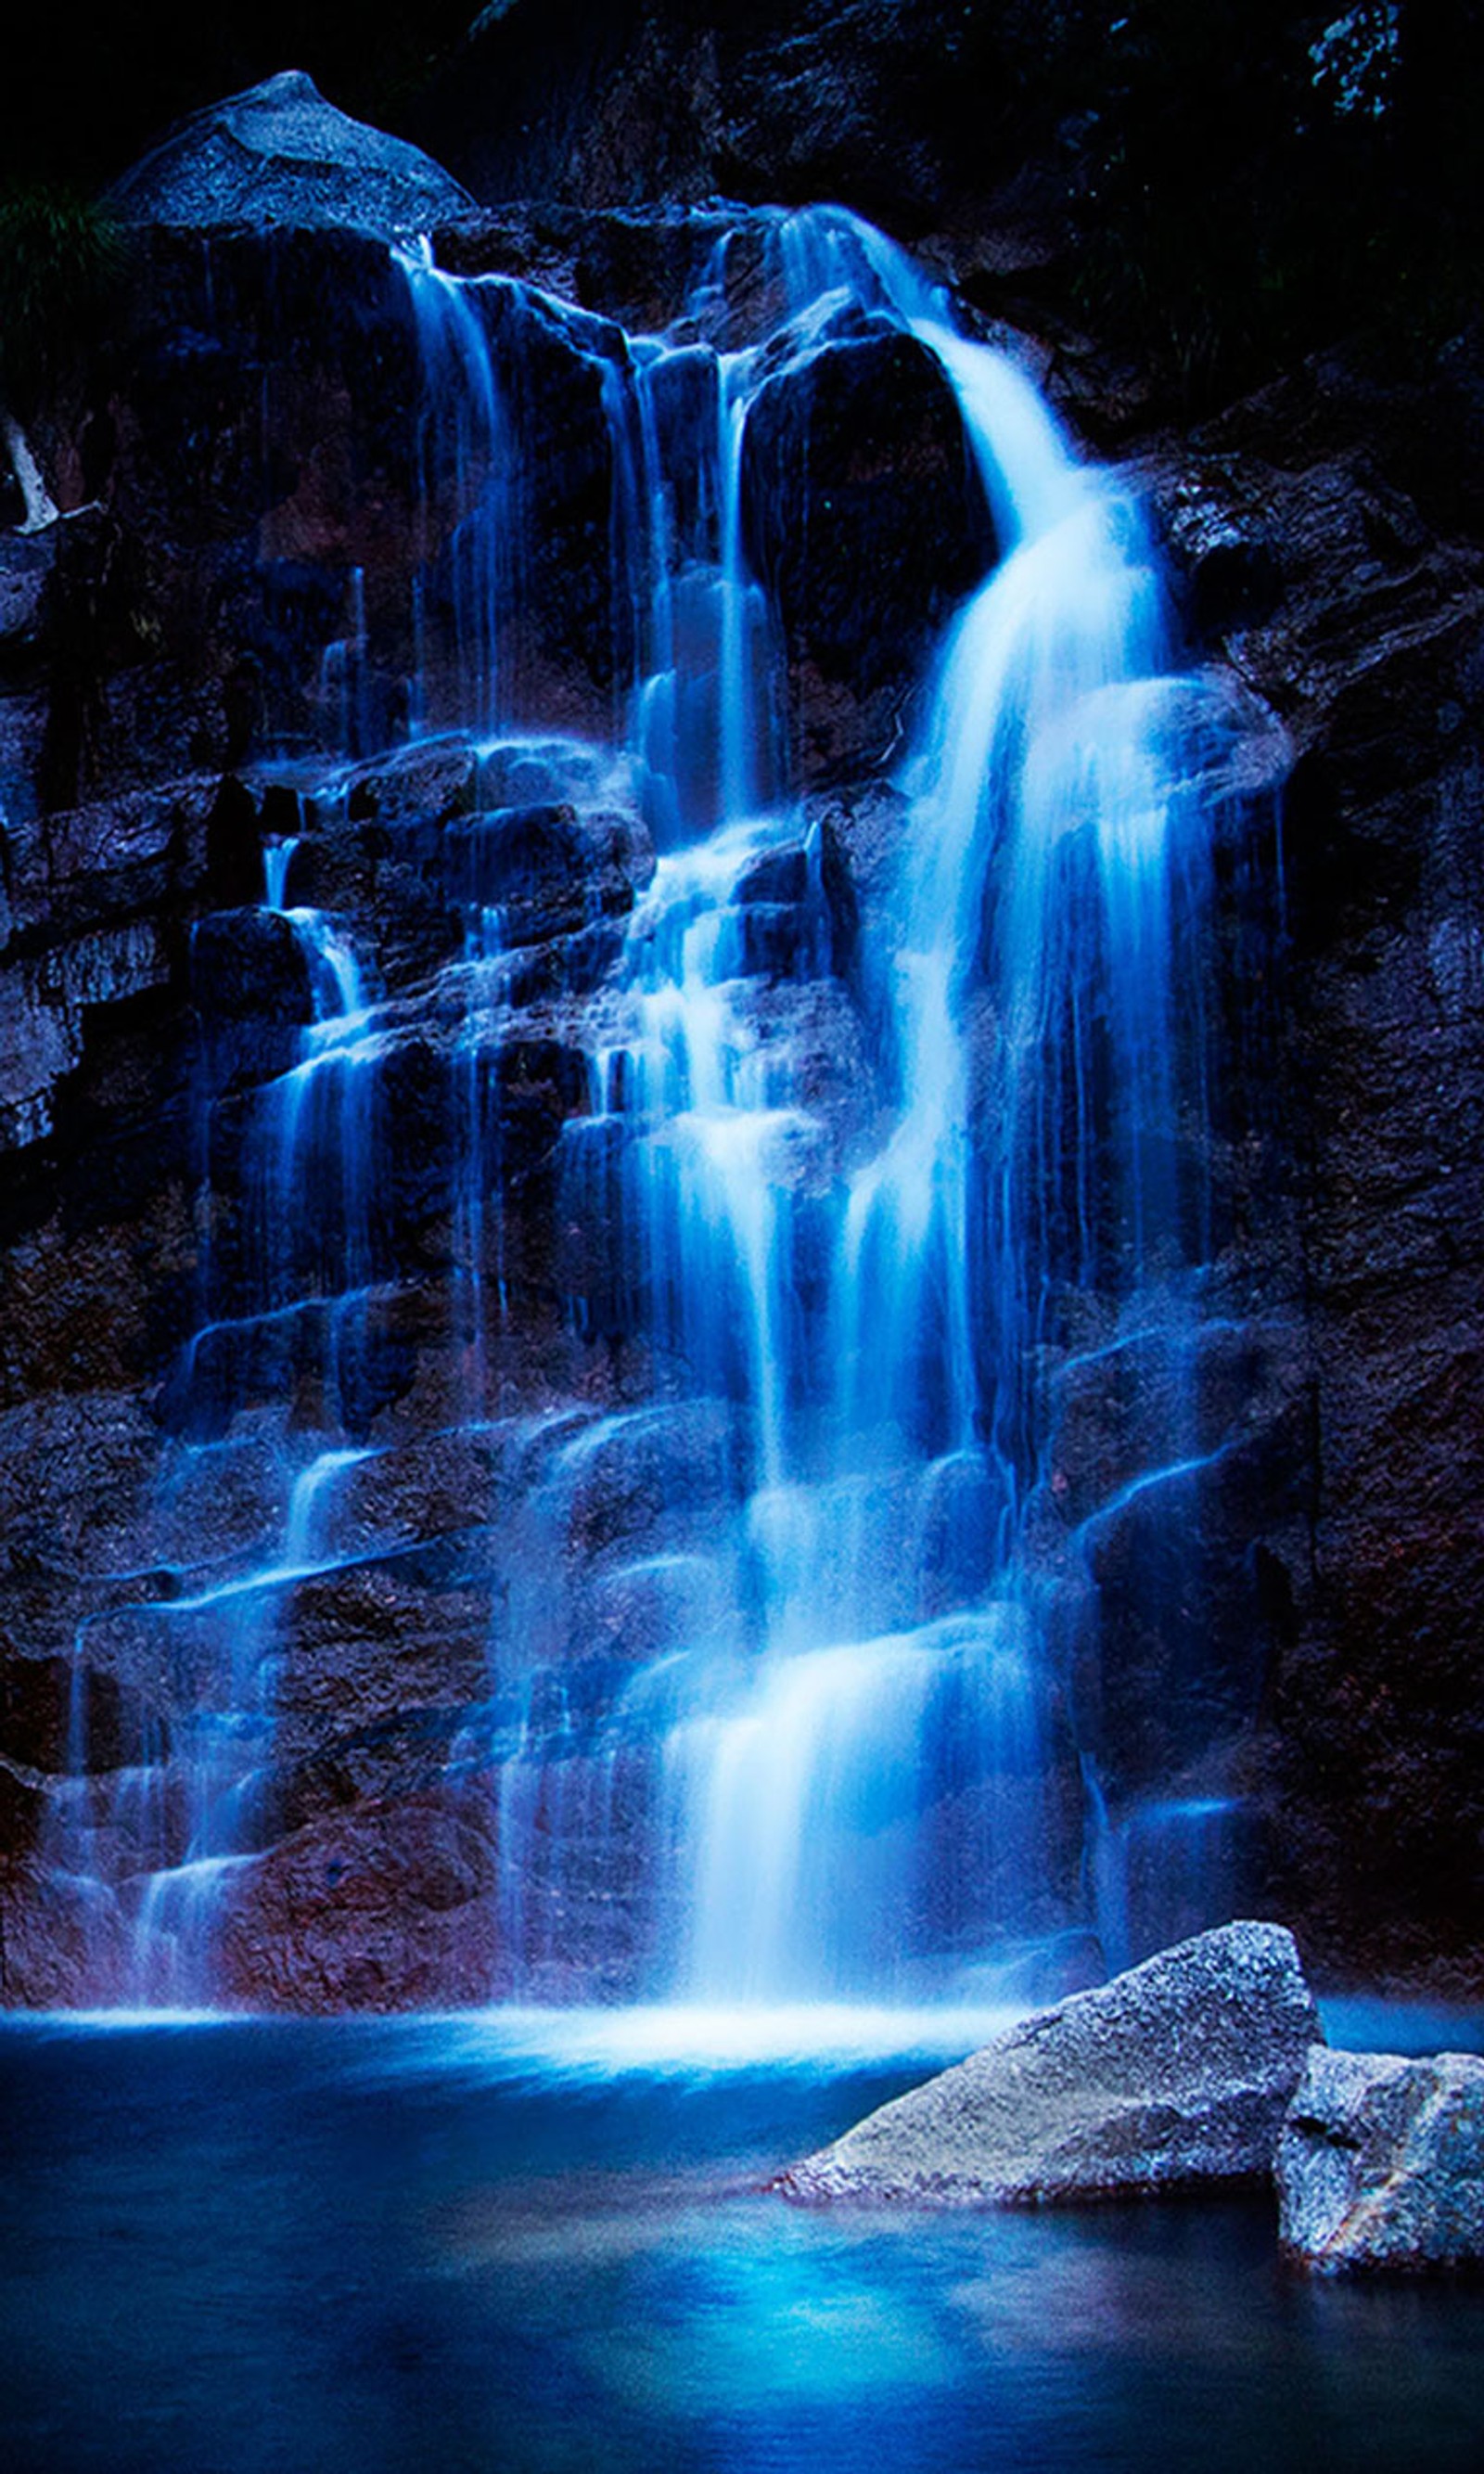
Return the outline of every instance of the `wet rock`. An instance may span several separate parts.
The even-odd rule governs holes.
[[[297,1058],[303,1028],[315,1015],[315,991],[310,957],[289,919],[278,913],[256,909],[210,914],[198,924],[191,943],[190,979],[212,1086],[220,1091],[235,1084],[259,1081],[287,1069]]]
[[[198,765],[239,768],[266,745],[345,745],[360,729],[392,736],[409,670],[407,576],[459,518],[479,474],[453,471],[446,441],[419,434],[420,370],[409,279],[379,237],[345,227],[233,229],[209,235],[154,225],[134,242],[119,301],[113,380],[117,441],[106,509],[86,525],[75,519],[47,620],[63,659],[52,681],[45,791],[53,807]],[[346,673],[359,633],[357,614],[377,631],[378,657]],[[430,667],[450,657],[433,629],[426,643]]]
[[[766,852],[737,882],[733,898],[740,904],[797,905],[807,900],[811,889],[807,857],[802,845],[790,845]]]
[[[764,385],[748,415],[742,453],[742,524],[748,556],[777,615],[787,650],[791,729],[800,774],[810,785],[883,758],[903,731],[905,710],[929,648],[955,602],[981,579],[993,560],[993,536],[987,507],[953,394],[936,357],[912,338],[889,330],[826,345]]]
[[[1457,510],[1430,485],[1434,390],[1326,354],[1221,418],[1205,443],[1229,459],[1281,546],[1284,594],[1270,615],[1240,631],[1241,667],[1286,724],[1298,752],[1282,829],[1286,1011],[1266,1078],[1267,1112],[1251,1120],[1287,1185],[1288,1281],[1301,1259],[1310,1440],[1290,1457],[1292,1487],[1312,1505],[1312,1545],[1296,1553],[1269,1540],[1296,1582],[1290,1620],[1272,1647],[1267,1701],[1274,1725],[1265,1785],[1285,1869],[1275,1894],[1302,1925],[1306,1948],[1354,1977],[1426,1979],[1462,1993],[1479,1981],[1480,1650],[1469,1611],[1484,1584],[1476,1509],[1484,1469],[1478,1425],[1465,1405],[1477,1390],[1481,1228],[1477,1167],[1484,1118],[1477,853],[1484,805],[1475,753],[1484,674],[1484,581],[1476,541],[1435,529]],[[1259,1226],[1243,1239],[1253,1261],[1266,1240]]]
[[[605,1654],[631,1666],[649,1662],[664,1651],[684,1649],[694,1638],[725,1638],[729,1623],[735,1628],[735,1611],[730,1611],[727,1592],[736,1583],[727,1563],[702,1554],[672,1552],[642,1557],[601,1574],[590,1596],[592,1634]]]
[[[158,920],[144,918],[94,931],[53,951],[42,967],[42,982],[52,1000],[76,1018],[125,1003],[146,992],[163,987],[171,979],[175,958],[174,943]],[[82,1023],[85,1043],[90,1026]]]
[[[120,1995],[127,1980],[127,1943],[123,1921],[113,1896],[98,1883],[60,1874],[33,1856],[0,1867],[0,2001],[22,2007],[85,2007]]]
[[[263,833],[256,803],[245,784],[231,775],[224,777],[206,823],[206,892],[215,908],[231,909],[253,905],[264,890]]]
[[[419,743],[357,769],[346,793],[347,813],[353,823],[374,820],[391,831],[430,820],[441,824],[471,810],[475,805],[479,760],[476,748],[467,740],[455,738],[427,744]]]
[[[488,1691],[489,1592],[479,1570],[486,1552],[474,1536],[461,1530],[401,1551],[387,1539],[361,1563],[348,1561],[294,1587],[292,1632],[285,1644],[280,1703],[283,1746],[304,1756],[417,1711],[473,1708]]]
[[[815,794],[809,810],[822,831],[827,885],[836,917],[841,953],[852,956],[862,920],[881,917],[900,874],[910,807],[903,794],[889,783],[877,779]]]
[[[602,922],[561,938],[520,950],[505,966],[504,981],[509,1003],[517,1008],[534,1007],[551,1000],[578,997],[596,992],[615,965],[622,947],[622,933],[615,924]]]
[[[1156,497],[1166,543],[1183,584],[1190,624],[1196,636],[1209,643],[1238,627],[1271,617],[1282,592],[1282,569],[1269,516],[1261,501],[1245,503],[1227,473],[1185,465]]]
[[[615,589],[613,555],[617,477],[609,407],[629,361],[620,329],[513,282],[496,279],[480,290],[479,304],[497,356],[506,434],[507,522],[520,542],[520,590],[503,612],[499,653],[506,713],[562,726],[607,731],[635,670],[637,616],[626,591]]]
[[[1280,2242],[1291,2260],[1324,2274],[1359,2270],[1412,2271],[1484,2265],[1484,2060],[1453,2052],[1416,2061],[1394,2055],[1313,2050],[1286,2120],[1277,2155]]]
[[[123,918],[167,910],[193,885],[204,851],[207,823],[215,785],[189,775],[53,813],[22,848],[14,872],[12,897],[17,924],[52,943],[95,928],[112,928]]]
[[[930,0],[813,0],[804,8],[765,0],[697,12],[673,0],[641,9],[626,1],[596,15],[576,0],[525,3],[479,16],[466,44],[432,83],[422,108],[423,131],[484,200],[552,199],[593,206],[732,198],[799,201],[839,196],[909,223],[929,214],[943,191],[945,137],[964,107],[959,57],[965,32],[961,12]],[[972,112],[973,168],[982,175],[994,119],[981,108]]]
[[[151,1732],[146,1714],[117,1677],[76,1659],[23,1657],[0,1644],[0,1758],[32,1770],[56,1774],[75,1767],[91,1772],[113,1770],[141,1758]]]
[[[12,1857],[28,1853],[42,1835],[48,1809],[48,1797],[34,1778],[20,1774],[0,1754],[0,1842]],[[0,1911],[4,1908],[4,1882],[0,1878]]]
[[[693,292],[730,224],[726,212],[700,212],[674,206],[645,213],[608,212],[582,220],[573,269],[575,288],[584,304],[620,322],[632,331],[656,332],[670,325]]]
[[[444,836],[448,887],[454,900],[468,908],[499,910],[500,943],[518,947],[578,932],[599,915],[628,910],[634,900],[633,880],[621,864],[622,844],[615,822],[594,827],[567,804],[499,810],[463,822]]]
[[[268,1561],[282,1535],[289,1506],[289,1479],[281,1458],[268,1436],[246,1434],[207,1453],[178,1445],[159,1471],[163,1501],[152,1520],[161,1559],[187,1567],[206,1540],[214,1556]],[[210,1355],[212,1341],[193,1338],[184,1353],[183,1381]]]
[[[46,588],[55,557],[56,544],[49,531],[38,536],[0,535],[0,671],[8,668],[35,646],[38,636]]]
[[[512,1038],[500,1046],[496,1062],[495,1095],[499,1134],[515,1183],[548,1167],[565,1119],[582,1110],[587,1098],[587,1066],[581,1052],[560,1041],[528,1035]]]
[[[574,0],[560,0],[556,10],[539,16],[528,8],[499,12],[499,21],[479,21],[454,61],[435,80],[426,117],[438,127],[438,145],[482,200],[499,202],[532,197],[617,204],[665,191],[676,197],[698,197],[711,186],[685,112],[674,108],[703,65],[708,46],[703,29],[690,29],[677,56],[665,32],[647,34],[630,2],[596,15]],[[665,178],[654,182],[652,156],[656,150],[665,161]]]
[[[939,2205],[1071,2203],[1256,2178],[1268,2172],[1284,2115],[1322,2027],[1291,1935],[1277,1926],[1240,1922],[1200,1936],[1011,2028],[966,2061],[876,2112],[831,2146],[782,2174],[774,2187],[796,2200],[908,2200]]]
[[[486,2000],[495,1976],[499,1940],[494,1911],[495,1864],[486,1809],[450,1796],[395,1798],[308,1824],[231,1882],[219,1961],[229,1995],[294,2010],[394,2009]]]
[[[0,1569],[13,1585],[30,1570],[100,1577],[148,1561],[151,1530],[149,1489],[158,1466],[158,1438],[138,1392],[89,1390],[83,1379],[89,1370],[71,1322],[87,1316],[93,1265],[84,1254],[82,1298],[69,1298],[58,1309],[63,1336],[49,1384],[39,1381],[40,1365],[28,1369],[36,1389],[0,1415]],[[12,1260],[8,1306],[29,1326],[36,1313],[25,1273],[34,1269],[46,1278],[45,1255],[36,1266]]]
[[[1305,1336],[1298,1317],[1185,1323],[1141,1319],[1138,1327],[1065,1356],[1054,1378],[1047,1478],[1037,1501],[1048,1528],[1097,1586],[1097,1620],[1071,1660],[1079,1733],[1114,1808],[1164,1794],[1253,1726],[1293,1613],[1274,1579],[1280,1553],[1302,1554],[1302,1467],[1309,1373]],[[1138,1952],[1158,1946],[1182,1920],[1176,1912],[1137,1940]],[[1185,1436],[1185,1450],[1162,1467],[1158,1434]],[[1213,1791],[1185,1783],[1183,1800]]]
[[[182,123],[114,185],[109,200],[115,211],[133,221],[210,229],[236,226],[348,224],[381,232],[417,232],[470,209],[474,203],[456,182],[421,150],[346,115],[328,103],[304,72],[288,70],[207,108]]]
[[[719,550],[716,446],[719,433],[719,364],[714,352],[693,349],[669,352],[649,370],[648,380],[661,468],[669,477],[671,563],[682,568],[687,561],[715,560]]]
[[[723,1400],[702,1398],[599,1420],[577,1437],[564,1454],[568,1544],[585,1559],[669,1550],[714,1527],[719,1513],[736,1500],[739,1481],[736,1415]]]
[[[61,1007],[48,1001],[34,967],[0,974],[0,1134],[7,1148],[22,1148],[52,1130],[51,1096],[58,1082],[76,1063],[80,1046],[78,1027]]]

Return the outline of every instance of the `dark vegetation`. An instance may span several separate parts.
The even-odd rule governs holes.
[[[123,258],[123,238],[108,212],[75,189],[43,181],[18,182],[0,194],[0,397],[22,418],[30,416],[36,401],[55,390],[106,308],[109,284]]]
[[[1083,296],[1168,361],[1196,400],[1249,380],[1343,331],[1359,329],[1423,352],[1475,314],[1484,193],[1476,133],[1484,59],[1484,11],[1472,0],[1416,0],[1298,11],[1279,0],[1107,0],[1102,46],[1069,41],[1064,57],[1071,135]]]

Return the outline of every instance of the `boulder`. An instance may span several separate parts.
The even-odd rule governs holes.
[[[826,343],[766,382],[748,413],[742,449],[742,516],[747,557],[766,589],[787,650],[791,733],[798,770],[807,784],[839,777],[881,759],[899,738],[905,703],[952,608],[987,572],[995,546],[983,487],[950,384],[936,357],[912,336],[885,328]]]
[[[197,228],[348,225],[386,234],[426,230],[471,210],[474,203],[459,183],[418,148],[343,114],[326,100],[304,71],[286,71],[190,116],[123,176],[110,193],[110,206],[130,221]]]
[[[1413,2270],[1484,2263],[1484,2059],[1455,2052],[1414,2060],[1396,2055],[1343,2052],[1314,2050],[1283,2127],[1277,2157],[1280,2241],[1288,2258],[1321,2274],[1364,2269]]]
[[[774,2187],[793,2200],[907,2200],[938,2205],[1034,2205],[1121,2198],[1266,2174],[1287,2106],[1322,2029],[1291,1934],[1271,1923],[1237,1922],[1205,1933],[1012,2026],[970,2058],[868,2116],[838,2141],[781,2174]]]

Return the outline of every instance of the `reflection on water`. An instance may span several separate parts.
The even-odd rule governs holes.
[[[7,2472],[182,2474],[570,2474],[809,2468],[809,2474],[1017,2468],[1470,2468],[1484,2462],[1484,2292],[1306,2285],[1280,2270],[1267,2204],[1249,2200],[1059,2214],[930,2218],[792,2210],[759,2187],[779,2163],[821,2142],[940,2058],[867,2063],[837,2019],[831,2060],[659,2069],[635,2028],[617,2061],[588,2022],[558,2062],[549,2022],[452,2021],[0,2025],[0,2117],[7,2201],[0,2226],[0,2333]]]

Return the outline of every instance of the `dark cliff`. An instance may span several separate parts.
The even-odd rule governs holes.
[[[589,1108],[583,1016],[652,861],[646,822],[552,753],[518,783],[486,779],[476,745],[377,758],[405,729],[409,672],[451,718],[462,646],[452,552],[421,605],[411,579],[465,530],[474,479],[460,443],[409,421],[420,350],[405,281],[375,236],[289,227],[209,237],[158,230],[135,253],[110,337],[39,431],[67,517],[44,536],[0,536],[0,813],[5,820],[0,1100],[6,1144],[0,1813],[9,1998],[44,2001],[124,1977],[116,1928],[52,1856],[60,1800],[91,1800],[90,1846],[138,1828],[116,1787],[192,1724],[192,1624],[156,1611],[203,1586],[158,1512],[202,1439],[234,1443],[189,1478],[228,1576],[283,1514],[280,1436],[328,1423],[379,1454],[335,1509],[335,1571],[293,1580],[295,1649],[272,1775],[239,1842],[262,1857],[228,1906],[224,1987],[234,1996],[314,2002],[470,1999],[505,1979],[487,1766],[469,1749],[489,1718],[484,1639],[520,1582],[514,1534],[552,1469],[509,1434],[454,1436],[468,1355],[452,1152],[470,1107],[507,1190],[495,1388],[506,1417],[625,1410],[674,1386],[561,1195],[561,1127]],[[1109,271],[1088,237],[1103,180],[1120,245],[1148,252],[1085,105],[1087,12],[1015,87],[1037,31],[1018,15],[876,5],[792,12],[529,11],[517,1],[449,68],[413,125],[491,210],[445,236],[446,261],[507,273],[503,348],[521,373],[531,576],[504,670],[544,730],[607,730],[631,659],[606,583],[619,489],[600,376],[617,329],[672,315],[715,233],[657,199],[839,197],[896,225],[978,312],[1034,335],[1047,387],[1083,439],[1137,474],[1162,526],[1191,644],[1263,700],[1292,742],[1279,875],[1240,841],[1222,858],[1216,918],[1226,1075],[1211,1141],[1224,1342],[1202,1377],[1229,1444],[1179,1506],[1196,1559],[1149,1593],[1166,1533],[1135,1503],[1098,1550],[1107,1625],[1092,1726],[1114,1798],[1182,1783],[1181,1692],[1245,1806],[1245,1871],[1332,1975],[1477,1987],[1484,1443],[1478,1402],[1484,1157],[1484,378],[1477,327],[1440,250],[1393,333],[1323,285],[1277,211],[1231,210],[1282,294],[1281,316],[1207,315],[1226,246]],[[839,438],[830,385],[757,425],[752,552],[788,629],[793,760],[829,828],[829,881],[754,887],[747,931],[761,985],[811,981],[835,1007],[890,801],[867,781],[911,704],[917,640],[991,554],[988,522],[932,380],[896,362],[877,377],[897,667],[873,666],[851,546],[793,573],[801,439]],[[193,1342],[211,1279],[251,1259],[253,1104],[315,1011],[301,955],[258,913],[263,848],[295,841],[289,899],[369,921],[381,994],[401,1007],[378,1120],[364,1317],[345,1348],[289,1325]],[[634,1458],[598,1458],[561,1515],[589,1688],[611,1696],[647,1636],[603,1560],[616,1538],[649,1561],[680,1550],[734,1487],[731,1439],[690,1410]],[[532,1888],[547,1989],[628,1984],[650,1916],[636,1780],[609,1779],[603,1824],[578,1756],[537,1831],[566,1829],[588,1857]],[[474,1078],[437,983],[474,895],[516,916],[518,1028]],[[1073,1395],[1054,1448],[1074,1501],[1117,1474],[1136,1401]],[[843,1124],[855,1070],[841,1018],[809,1029]],[[940,542],[912,521],[948,489],[963,514]],[[587,323],[564,328],[521,278],[575,302]],[[1392,281],[1406,230],[1376,237],[1370,267]],[[841,339],[841,390],[866,353],[910,349]],[[1359,140],[1332,130],[1316,192]],[[1392,123],[1403,173],[1418,154],[1415,118]],[[203,1178],[202,1087],[215,1109]]]

